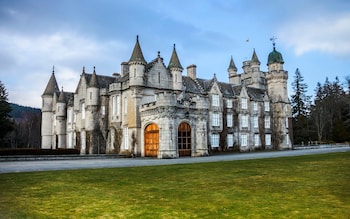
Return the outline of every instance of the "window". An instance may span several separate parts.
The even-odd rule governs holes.
[[[247,134],[241,134],[241,146],[247,146],[248,144],[248,138]]]
[[[285,121],[286,121],[286,128],[288,128],[289,124],[288,116]]]
[[[119,116],[120,114],[120,96],[118,96],[120,95],[116,96],[116,104],[115,102],[116,106],[115,105],[116,108],[116,114],[114,114]]]
[[[265,137],[265,142],[266,146],[271,146],[271,134],[266,134]]]
[[[259,134],[254,134],[254,146],[259,146],[260,144],[260,139]]]
[[[265,117],[265,122],[264,127],[266,128],[270,128],[270,117],[268,116]]]
[[[56,115],[53,115],[53,125],[56,126]]]
[[[227,137],[227,145],[228,147],[232,147],[233,145],[233,134],[228,134]]]
[[[101,113],[104,117],[105,113],[105,106],[101,106]]]
[[[212,106],[219,106],[219,95],[215,94],[213,94],[212,97]]]
[[[248,127],[248,115],[242,115],[241,118],[241,127]]]
[[[253,102],[253,109],[254,111],[258,111],[258,103],[257,102]]]
[[[128,101],[126,96],[124,99],[124,113],[127,114],[128,112]]]
[[[212,116],[212,126],[220,126],[220,121],[219,123],[220,120],[219,119],[220,117],[218,113],[213,113]]]
[[[211,137],[211,147],[219,147],[219,134],[212,134]]]
[[[241,108],[244,109],[248,109],[247,104],[247,99],[246,98],[242,98],[241,101]]]
[[[253,116],[253,126],[254,128],[258,128],[258,116]]]
[[[76,123],[77,116],[76,113],[73,112],[73,122]]]
[[[81,106],[81,113],[82,119],[85,119],[85,103],[82,103]]]
[[[230,115],[227,115],[227,127],[232,127],[233,125],[233,117],[230,113]]]
[[[270,109],[269,102],[265,101],[264,104],[264,110],[266,111],[270,111]]]
[[[128,128],[124,128],[123,130],[124,142],[124,148],[125,150],[129,149],[128,144]]]
[[[72,117],[73,111],[70,107],[70,109],[68,109],[67,116],[68,123],[72,123],[72,119],[73,115]]]
[[[227,108],[232,108],[232,100],[231,99],[227,99],[226,102]]]
[[[112,115],[115,116],[116,114],[116,97],[114,96],[112,96]]]
[[[90,100],[92,100],[92,92],[90,92],[89,96],[90,94]]]
[[[289,136],[290,135],[286,134],[286,145],[289,145]]]

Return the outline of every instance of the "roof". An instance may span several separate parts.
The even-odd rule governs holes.
[[[43,95],[53,95],[55,93],[59,93],[59,90],[57,82],[54,74],[54,69],[48,83],[44,92]]]
[[[94,80],[96,80],[98,86],[96,87],[101,88],[108,88],[110,84],[116,81],[116,78],[112,76],[108,76],[98,75],[95,73],[95,76],[93,76],[94,74],[85,73],[85,78],[87,82],[87,84],[91,86],[91,82],[93,84],[95,84]]]
[[[273,48],[273,49],[272,53],[271,51],[268,57],[268,63],[267,63],[268,65],[272,63],[279,63],[284,64],[284,60],[283,59],[282,54],[275,49],[275,45]]]
[[[255,51],[255,48],[254,50],[251,61],[254,62],[256,62],[260,64],[260,62]]]
[[[232,70],[231,69],[235,71],[237,71],[237,68],[233,60],[232,55],[231,58],[230,63],[228,69],[228,70]]]
[[[90,80],[89,86],[92,87],[97,87],[98,89],[99,85],[97,77],[95,70],[95,66],[94,69],[94,70]]]
[[[169,69],[174,68],[178,68],[183,70],[183,68],[180,63],[175,47],[175,43],[173,49],[173,50],[169,63],[168,67]]]
[[[146,65],[147,64],[146,60],[145,60],[139,43],[138,36],[137,37],[136,42],[133,52],[129,61],[129,63],[131,62],[135,62]]]

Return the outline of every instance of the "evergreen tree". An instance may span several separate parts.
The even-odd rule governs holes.
[[[308,87],[306,83],[304,83],[304,78],[301,74],[298,68],[297,68],[294,76],[294,80],[292,83],[293,95],[291,95],[291,99],[292,111],[293,117],[297,119],[300,116],[307,116],[309,111],[309,102],[311,97],[307,95],[307,89]]]
[[[294,81],[292,83],[293,93],[294,93],[291,97],[291,101],[293,121],[293,133],[294,143],[299,144],[305,143],[310,140],[309,131],[308,119],[310,108],[309,110],[310,101],[311,97],[307,95],[307,89],[308,87],[306,83],[304,83],[304,78],[297,67],[294,77]]]
[[[8,94],[6,89],[3,83],[0,81],[0,124],[0,141],[2,141],[4,137],[8,132],[12,131],[13,127],[13,123],[9,115],[9,114],[12,110],[9,103],[7,102],[8,100]]]

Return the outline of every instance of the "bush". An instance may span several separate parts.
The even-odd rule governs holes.
[[[80,151],[76,149],[37,149],[31,148],[33,149],[4,149],[0,150],[0,156],[20,155],[63,155],[76,154],[80,154]]]

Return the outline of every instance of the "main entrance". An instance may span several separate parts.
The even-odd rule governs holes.
[[[154,124],[150,124],[145,128],[144,135],[144,141],[145,143],[144,148],[145,152],[145,156],[150,157],[157,157],[159,146],[159,129],[157,125],[153,123]]]
[[[179,156],[191,156],[191,128],[189,124],[187,123],[181,123],[178,128],[178,148]]]

